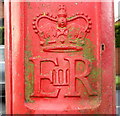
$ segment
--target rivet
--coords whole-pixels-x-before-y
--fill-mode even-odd
[[[87,28],[91,29],[93,27],[90,26]]]
[[[35,22],[31,23],[34,25],[35,25]]]
[[[90,16],[89,18],[88,16],[88,20],[91,20]]]
[[[92,23],[90,20],[89,24],[91,25]]]
[[[87,30],[87,33],[91,32],[89,31],[91,30]]]
[[[35,33],[38,33],[38,30],[35,30]]]
[[[36,29],[36,26],[33,26],[33,29]]]
[[[89,17],[87,16],[89,15],[85,14],[86,17]]]
[[[36,21],[36,18],[32,19],[35,21]]]
[[[37,17],[41,16],[39,15],[38,13]]]
[[[81,15],[84,15],[83,11],[82,13],[81,11]]]
[[[42,41],[40,41],[40,45],[43,46],[44,44],[44,42]]]

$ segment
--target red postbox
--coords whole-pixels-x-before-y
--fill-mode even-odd
[[[114,57],[114,43],[113,10],[113,6],[112,2],[83,2],[75,1],[71,2],[67,1],[59,2],[51,2],[46,0],[42,2],[17,2],[5,3],[5,14],[6,36],[6,97],[7,113],[10,114],[115,114],[115,98]]]

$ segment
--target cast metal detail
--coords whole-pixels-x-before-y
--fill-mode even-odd
[[[81,46],[77,46],[78,42],[82,44],[84,44],[84,39],[86,35],[86,34],[90,32],[91,26],[92,24],[91,19],[87,14],[81,13],[76,13],[76,14],[69,17],[67,17],[67,14],[66,9],[64,5],[60,5],[60,9],[59,7],[57,16],[54,16],[48,13],[45,13],[45,12],[38,15],[34,19],[33,24],[33,28],[36,34],[38,34],[38,35],[40,39],[40,45],[43,46],[43,51],[46,52],[64,52],[79,51],[83,49]],[[49,22],[50,23],[42,24],[41,23],[42,19],[43,20],[48,20]],[[81,25],[77,23],[73,22],[76,21],[79,20],[80,23],[81,21]]]

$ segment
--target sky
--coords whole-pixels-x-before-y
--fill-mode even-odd
[[[114,12],[115,20],[116,22],[119,18],[120,20],[120,0],[114,0]]]

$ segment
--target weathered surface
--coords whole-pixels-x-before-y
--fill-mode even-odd
[[[113,62],[114,45],[111,37],[113,37],[113,32],[112,28],[108,28],[104,25],[106,18],[104,13],[101,14],[101,12],[106,11],[106,7],[101,3],[70,2],[70,3],[65,2],[63,3],[44,3],[27,2],[25,3],[12,3],[11,11],[12,13],[11,23],[12,25],[12,39],[12,80],[12,113],[35,114],[47,114],[51,113],[62,114],[67,114],[71,113],[76,114],[110,114],[115,113],[114,108],[115,106],[114,99],[115,101],[114,92],[115,89],[113,84],[114,80]],[[112,8],[111,3],[105,4],[109,6],[110,11]],[[112,25],[112,20],[108,21],[111,27]],[[12,12],[17,8],[17,13]],[[108,33],[108,29],[111,33],[110,37]],[[14,21],[16,15],[18,20]],[[103,7],[103,11],[99,8]],[[110,18],[113,15],[109,14]],[[109,40],[105,40],[109,37]]]

